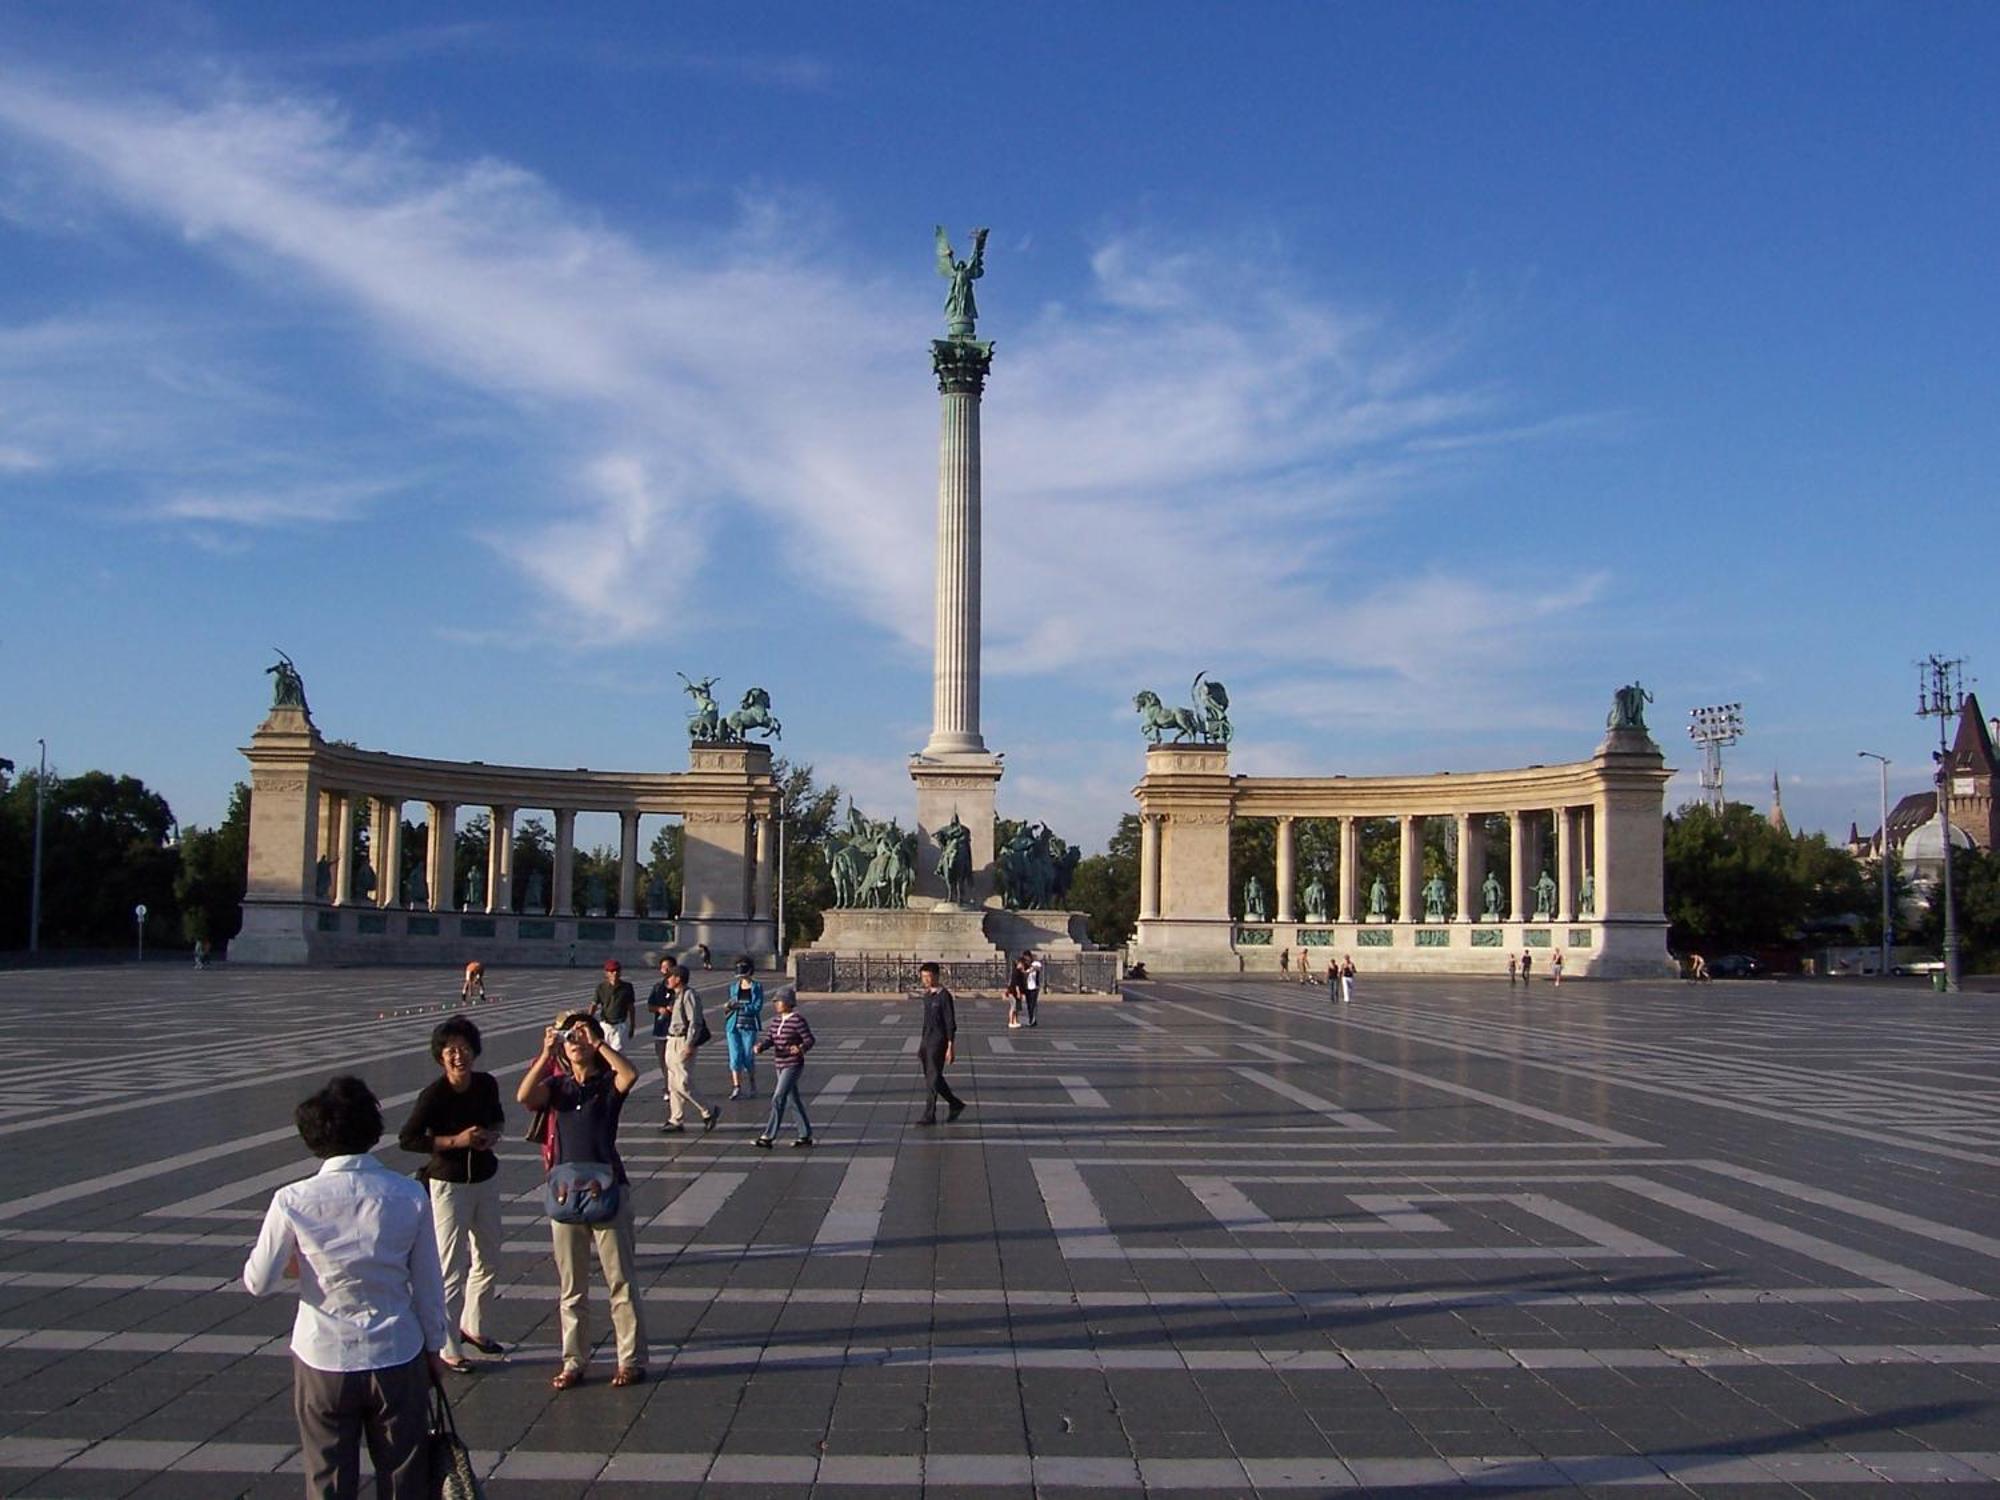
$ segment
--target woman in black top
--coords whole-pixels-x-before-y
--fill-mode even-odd
[[[554,1163],[598,1163],[610,1166],[623,1190],[616,1216],[601,1225],[549,1222],[558,1274],[563,1364],[552,1385],[561,1392],[581,1383],[591,1348],[586,1319],[589,1251],[593,1244],[607,1284],[619,1359],[611,1384],[628,1387],[645,1379],[647,1342],[640,1305],[630,1282],[637,1258],[632,1195],[615,1139],[624,1102],[637,1079],[636,1069],[623,1055],[607,1046],[600,1022],[588,1012],[575,1012],[545,1032],[542,1051],[528,1069],[517,1090],[517,1100],[530,1109],[548,1109],[555,1132]],[[563,1067],[551,1075],[550,1065],[560,1051]]]
[[[447,1367],[462,1373],[473,1368],[463,1353],[466,1345],[490,1356],[504,1353],[503,1346],[484,1334],[485,1305],[496,1279],[501,1242],[501,1219],[494,1146],[500,1138],[505,1114],[493,1075],[472,1068],[483,1047],[477,1026],[467,1018],[453,1017],[440,1024],[431,1035],[431,1050],[444,1075],[421,1092],[398,1139],[402,1149],[430,1156],[422,1175],[429,1183],[435,1235],[446,1288],[447,1336],[442,1358]]]

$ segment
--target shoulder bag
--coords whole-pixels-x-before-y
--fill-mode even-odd
[[[611,1164],[588,1162],[556,1164],[549,1172],[543,1188],[544,1209],[548,1217],[556,1223],[591,1225],[607,1223],[616,1218],[622,1203],[623,1190],[617,1179],[616,1169]]]

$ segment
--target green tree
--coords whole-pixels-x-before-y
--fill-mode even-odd
[[[650,846],[648,860],[641,874],[641,885],[648,888],[656,878],[666,887],[666,900],[661,910],[656,912],[648,908],[648,916],[669,917],[681,912],[684,883],[685,835],[683,824],[667,824],[657,833]]]
[[[1779,830],[1749,805],[1731,803],[1718,815],[1704,804],[1691,804],[1666,818],[1664,837],[1666,901],[1671,943],[1678,951],[1715,952],[1768,947],[1800,940],[1806,927],[1852,916],[1858,928],[1877,901],[1858,861],[1819,834],[1795,835]]]
[[[472,815],[456,832],[454,843],[454,889],[448,905],[453,908],[460,906],[469,888],[470,877],[475,869],[481,872],[481,879],[488,867],[491,836],[490,816],[483,812]]]
[[[1103,947],[1116,948],[1128,944],[1136,929],[1138,906],[1140,828],[1138,814],[1123,814],[1104,854],[1084,857],[1078,864],[1070,896],[1071,908],[1087,913],[1091,941]]]
[[[1963,968],[1969,971],[1986,970],[2000,964],[2000,851],[1954,848],[1952,855],[1953,899]],[[1941,880],[1933,883],[1916,938],[1936,953],[1943,949],[1943,893]]]
[[[844,793],[835,783],[817,787],[811,764],[794,765],[780,756],[773,761],[773,774],[781,789],[781,835],[784,845],[784,944],[787,949],[814,941],[824,927],[823,912],[833,904],[834,895],[828,858],[828,835],[835,825]]]
[[[233,787],[226,813],[218,828],[183,828],[180,843],[180,867],[175,880],[175,893],[181,914],[182,934],[188,941],[205,940],[219,951],[240,931],[246,886],[251,788],[240,780]]]
[[[51,948],[124,948],[134,941],[134,907],[146,905],[145,934],[148,945],[170,945],[181,940],[181,925],[174,887],[181,860],[171,841],[175,824],[169,804],[137,778],[92,770],[75,777],[50,776],[47,787],[42,868],[42,945]],[[3,795],[9,863],[24,872],[30,867],[37,777],[31,773],[9,784]],[[0,938],[9,948],[26,946],[28,918],[27,879],[19,880],[21,899],[0,915]]]

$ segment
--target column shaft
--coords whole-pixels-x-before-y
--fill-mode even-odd
[[[1484,863],[1479,832],[1475,830],[1475,820],[1472,814],[1462,813],[1457,816],[1457,845],[1458,853],[1456,877],[1457,895],[1456,921],[1470,923],[1478,909],[1478,877]]]
[[[1400,815],[1399,820],[1399,921],[1416,923],[1421,915],[1420,893],[1421,869],[1421,819],[1410,815]]]
[[[1518,922],[1529,920],[1531,913],[1527,897],[1529,888],[1528,871],[1531,853],[1527,847],[1528,829],[1526,815],[1519,810],[1509,813],[1510,823],[1510,872],[1508,917]]]
[[[1276,841],[1276,875],[1277,889],[1275,903],[1276,922],[1287,923],[1294,921],[1294,888],[1295,880],[1294,819],[1281,817],[1277,820]]]
[[[515,808],[496,806],[490,809],[490,835],[486,909],[488,913],[504,914],[513,912],[513,823]]]
[[[379,797],[374,800],[373,830],[374,861],[377,879],[375,905],[386,908],[399,904],[401,897],[401,799]]]
[[[636,913],[639,817],[636,811],[621,812],[621,836],[618,916],[633,917]]]
[[[1560,806],[1553,810],[1556,841],[1556,893],[1553,916],[1557,922],[1566,922],[1574,919],[1574,870],[1575,847],[1572,809]]]
[[[754,921],[762,923],[772,920],[773,862],[773,818],[768,815],[757,815],[755,821],[755,858],[752,899],[752,915]]]
[[[427,810],[430,829],[427,853],[426,880],[429,910],[435,911],[455,910],[455,861],[456,807],[450,803],[431,802]]]
[[[1150,920],[1159,918],[1160,880],[1160,819],[1154,814],[1142,812],[1140,819],[1141,848],[1140,857],[1139,916],[1141,920]]]
[[[550,911],[553,916],[566,917],[574,915],[574,838],[576,810],[567,808],[552,809],[555,823],[555,838]]]
[[[1351,816],[1339,819],[1338,922],[1353,923],[1358,920],[1359,888],[1359,822]]]
[[[980,397],[976,391],[950,390],[941,394],[940,469],[938,511],[933,730],[927,750],[931,753],[980,752],[986,750],[980,728],[981,528]]]
[[[354,849],[356,834],[356,810],[354,794],[342,792],[337,794],[339,799],[338,826],[338,845],[334,855],[335,875],[333,898],[335,904],[343,907],[353,903],[353,888]]]

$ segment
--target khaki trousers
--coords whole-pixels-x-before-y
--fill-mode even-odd
[[[684,1107],[691,1107],[698,1118],[705,1119],[710,1111],[693,1093],[690,1077],[695,1051],[683,1037],[670,1037],[665,1040],[663,1055],[667,1080],[667,1098],[669,1123],[682,1123]]]
[[[604,1225],[570,1225],[550,1221],[554,1254],[558,1275],[563,1368],[581,1370],[590,1362],[591,1346],[587,1323],[590,1250],[593,1244],[608,1288],[619,1367],[643,1368],[647,1364],[648,1346],[642,1310],[630,1279],[636,1256],[632,1191],[627,1184],[616,1219]]]
[[[483,1337],[486,1302],[495,1283],[502,1239],[498,1175],[476,1184],[458,1184],[433,1180],[429,1182],[437,1247],[444,1278],[447,1324],[444,1354],[449,1359],[465,1358],[460,1331]]]
[[[423,1354],[401,1366],[346,1372],[317,1370],[294,1357],[294,1408],[299,1429],[305,1500],[356,1500],[360,1493],[360,1450],[364,1436],[376,1476],[375,1494],[382,1500],[426,1500],[433,1494],[428,1447],[429,1370]]]

